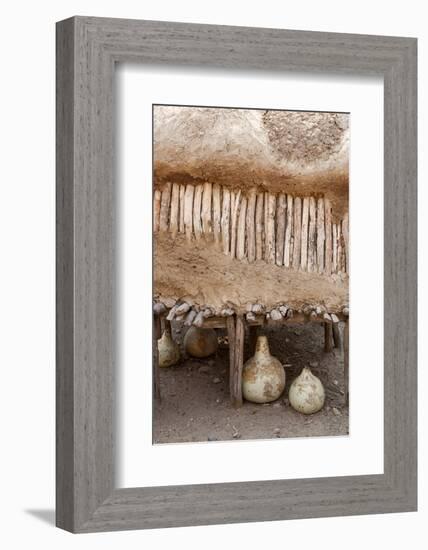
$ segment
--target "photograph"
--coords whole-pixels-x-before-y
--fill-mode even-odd
[[[349,239],[349,171],[350,113],[340,112],[155,104],[153,108],[153,355],[153,444],[327,436],[349,435],[348,374],[350,244]]]

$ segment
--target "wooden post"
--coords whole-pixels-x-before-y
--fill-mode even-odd
[[[304,197],[303,200],[302,218],[301,245],[301,269],[306,272],[308,265],[308,234],[309,212],[309,197]]]
[[[324,203],[324,199],[320,197],[317,204],[317,265],[319,274],[324,272],[324,261],[325,253],[324,255],[325,239],[325,228]]]
[[[324,323],[324,329],[325,341],[324,350],[326,353],[330,353],[333,349],[333,340],[332,327],[332,323],[328,322]]]
[[[228,339],[229,349],[229,387],[230,399],[233,405],[234,385],[234,377],[235,367],[234,369],[235,361],[235,316],[230,316],[226,318],[226,323]]]
[[[334,343],[334,347],[340,349],[341,347],[341,338],[339,324],[338,322],[333,322],[332,325],[333,339]]]
[[[160,231],[167,231],[169,223],[169,213],[171,198],[171,190],[172,184],[168,181],[164,186],[161,195],[160,218]]]
[[[212,191],[212,201],[213,205],[212,209],[213,213],[213,227],[214,241],[218,246],[220,242],[221,232],[221,188],[219,184],[213,184]]]
[[[246,242],[245,235],[246,223],[247,197],[242,197],[241,205],[238,218],[237,232],[236,243],[236,257],[238,260],[242,260],[245,258],[246,254],[245,246]]]
[[[172,234],[173,238],[175,238],[178,232],[179,226],[179,214],[180,216],[179,207],[180,209],[179,200],[179,184],[173,182],[172,187],[170,211],[170,220],[169,227]]]
[[[347,213],[346,212],[342,222],[342,230],[344,241],[345,260],[346,272],[349,273],[349,214]]]
[[[222,237],[221,235],[222,243],[223,253],[228,255],[230,252],[230,211],[231,205],[230,201],[231,195],[229,188],[224,188],[223,191],[222,214],[221,221],[221,227]]]
[[[263,221],[264,197],[264,193],[258,193],[257,197],[256,206],[255,220],[256,230],[256,260],[262,260],[263,258],[264,241],[263,236],[264,226]]]
[[[184,202],[184,210],[183,214],[184,226],[187,239],[190,240],[192,239],[193,229],[193,209],[194,189],[194,185],[187,184],[185,191]]]
[[[156,315],[153,315],[152,334],[152,351],[153,357],[152,361],[153,383],[153,395],[156,400],[160,401],[161,397],[160,390],[160,374],[159,363],[158,342],[157,342],[160,337],[160,316]]]
[[[268,263],[275,264],[275,253],[276,249],[275,244],[275,225],[276,203],[276,196],[268,193],[267,201],[265,204],[265,210],[267,213],[267,223],[265,227],[266,237],[266,260]]]
[[[156,234],[159,230],[160,219],[161,197],[161,191],[157,189],[154,191],[153,208],[153,230]]]
[[[331,204],[329,200],[325,198],[325,271],[327,275],[330,275],[332,271],[332,221]]]
[[[287,197],[287,211],[286,226],[284,242],[284,255],[283,262],[285,267],[290,267],[292,262],[292,243],[291,239],[293,231],[293,196],[289,194]]]
[[[184,225],[184,202],[185,190],[185,186],[184,184],[180,184],[179,195],[179,202],[180,206],[179,209],[179,232],[183,234],[185,230]]]
[[[236,191],[232,191],[231,198],[231,237],[230,254],[232,258],[235,258],[236,254],[237,227],[237,223],[239,208],[241,194],[241,190]]]
[[[202,237],[202,227],[201,212],[202,200],[203,186],[204,185],[200,184],[196,186],[194,193],[193,206],[193,226],[195,237],[198,240]]]
[[[344,359],[344,383],[345,403],[349,405],[349,320],[346,320],[344,328],[344,343],[343,347]]]
[[[284,246],[285,238],[286,216],[289,214],[286,212],[287,204],[287,200],[286,195],[281,193],[278,197],[277,201],[276,210],[276,265],[282,266],[284,261]]]
[[[293,256],[293,260],[292,265],[295,270],[300,269],[301,255],[301,227],[302,219],[301,221],[302,213],[302,202],[300,197],[295,197],[294,202],[294,212],[293,235],[294,239]]]
[[[236,408],[242,406],[242,373],[243,367],[244,345],[245,333],[244,320],[242,315],[236,316],[234,350],[233,371],[231,374],[231,399],[232,405]]]
[[[317,266],[316,239],[316,201],[314,197],[309,197],[309,222],[308,245],[308,271],[311,272],[318,271],[316,266]]]
[[[255,261],[256,257],[256,235],[255,222],[256,194],[256,188],[251,188],[248,198],[246,220],[246,230],[247,252],[248,261],[251,262]]]
[[[212,232],[212,206],[211,208],[212,200],[212,184],[208,182],[205,182],[203,188],[202,204],[201,215],[203,231],[206,235]]]

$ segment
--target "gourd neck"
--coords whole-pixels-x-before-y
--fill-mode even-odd
[[[265,357],[270,355],[268,340],[266,336],[259,336],[257,339],[255,353],[255,357]]]

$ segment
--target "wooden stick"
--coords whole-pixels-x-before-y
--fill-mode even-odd
[[[153,316],[152,337],[152,363],[153,391],[153,395],[159,402],[161,398],[160,387],[159,359],[158,343],[157,342],[158,339],[157,316]]]
[[[212,190],[213,196],[213,226],[214,242],[219,246],[221,234],[221,189],[220,185],[216,183],[217,184],[213,184]]]
[[[330,200],[326,198],[324,202],[325,210],[325,273],[330,275],[332,271],[332,220],[331,205]]]
[[[231,200],[232,198],[231,213],[232,217],[231,224],[231,246],[230,253],[232,258],[235,258],[236,255],[237,219],[239,208],[241,194],[241,190],[236,191],[232,191]]]
[[[342,224],[342,230],[344,241],[345,265],[345,268],[347,273],[349,273],[349,216],[347,212],[346,212],[343,219]]]
[[[263,252],[265,261],[267,262],[269,261],[267,243],[267,235],[269,222],[268,221],[268,213],[269,209],[268,206],[269,198],[269,194],[268,192],[264,192],[264,200],[263,223],[264,230],[263,235],[263,246],[264,250]]]
[[[211,213],[212,191],[212,184],[208,182],[205,182],[203,188],[202,207],[201,214],[203,230],[204,234],[206,235],[212,232],[212,218]]]
[[[173,238],[175,238],[178,232],[179,218],[179,184],[173,182],[172,188],[171,199],[171,203],[170,220],[169,227],[172,234]]]
[[[342,222],[339,222],[336,229],[337,233],[337,270],[339,273],[343,271],[343,262],[342,253],[343,251],[342,244],[341,223]]]
[[[161,197],[161,191],[157,189],[154,191],[153,206],[153,230],[156,234],[159,230],[160,217]]]
[[[278,197],[276,209],[276,265],[281,266],[283,265],[284,255],[285,229],[287,212],[286,213],[287,202],[286,195],[282,193]]]
[[[325,341],[324,350],[327,354],[333,350],[332,331],[332,323],[324,323],[324,329]]]
[[[256,250],[255,231],[256,233],[255,224],[256,193],[255,188],[252,188],[249,193],[247,208],[246,221],[247,252],[248,261],[253,262],[256,258]]]
[[[246,220],[247,202],[247,198],[243,196],[241,204],[238,221],[237,234],[236,253],[236,257],[239,261],[245,258],[245,236]]]
[[[301,245],[301,269],[306,271],[308,266],[308,233],[309,211],[309,197],[303,197],[302,222]]]
[[[193,185],[188,184],[186,187],[184,199],[184,224],[186,236],[188,240],[191,240],[193,232],[193,207],[194,189]]]
[[[324,272],[325,253],[324,255],[325,239],[325,227],[324,204],[324,199],[319,197],[317,205],[317,264],[319,274]]]
[[[294,238],[293,253],[293,258],[292,265],[295,270],[299,269],[301,261],[301,235],[302,213],[302,202],[300,197],[295,197],[294,202],[293,238]]]
[[[235,329],[234,356],[234,360],[233,371],[231,379],[233,380],[232,403],[234,407],[238,407],[242,406],[242,375],[243,365],[244,349],[245,331],[244,320],[242,316],[237,316],[236,319]]]
[[[268,193],[267,205],[264,206],[267,211],[266,241],[266,259],[268,263],[275,264],[275,224],[276,202],[276,196]]]
[[[256,208],[255,216],[256,234],[255,236],[256,240],[256,260],[263,260],[263,241],[264,243],[263,234],[263,213],[264,197],[263,193],[257,193]]]
[[[293,196],[289,194],[287,197],[287,216],[285,233],[284,242],[284,252],[283,263],[285,267],[290,267],[292,263],[291,237],[293,230]]]
[[[332,325],[332,331],[333,337],[334,347],[340,349],[341,347],[341,338],[339,324],[338,322],[333,322]]]
[[[335,273],[337,272],[337,227],[336,223],[332,223],[332,272]]]
[[[179,197],[180,206],[179,219],[179,230],[180,234],[185,232],[184,221],[184,202],[185,190],[185,186],[184,184],[180,184]]]
[[[202,227],[201,212],[202,200],[203,186],[204,185],[200,184],[195,187],[193,206],[193,228],[196,240],[200,239],[202,235]]]
[[[225,187],[223,190],[222,215],[221,220],[222,246],[224,254],[230,254],[230,210],[231,204],[230,199],[231,195],[229,189]]]
[[[344,362],[344,377],[345,385],[344,389],[345,397],[345,403],[348,404],[349,402],[349,321],[346,321],[344,328],[344,340],[343,344]]]
[[[316,266],[317,261],[316,254],[316,202],[315,198],[311,196],[309,199],[309,223],[308,246],[308,271],[311,272],[317,271]]]
[[[167,231],[168,227],[169,216],[169,212],[171,197],[171,183],[167,182],[164,186],[161,195],[160,221],[159,227],[160,231]]]
[[[234,394],[235,358],[235,316],[231,316],[226,318],[226,325],[228,338],[229,348],[229,387],[230,399],[233,406],[234,403]]]

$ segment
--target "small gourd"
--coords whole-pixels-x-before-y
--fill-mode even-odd
[[[217,351],[218,345],[217,332],[213,329],[204,329],[192,325],[185,334],[184,341],[184,348],[189,355],[199,358],[204,358],[213,354]]]
[[[255,354],[244,365],[242,377],[242,386],[243,396],[246,400],[258,403],[267,403],[278,399],[284,391],[286,379],[285,371],[280,361],[270,354],[268,341],[266,336],[260,336],[257,338]]]
[[[175,364],[179,361],[180,357],[180,350],[178,344],[172,339],[170,327],[166,327],[163,332],[162,336],[158,341],[159,363],[159,367],[167,367],[171,366]]]
[[[309,367],[304,367],[301,373],[291,384],[289,392],[289,400],[290,404],[295,410],[304,414],[312,414],[317,412],[323,407],[325,399],[325,393],[324,388],[319,378],[313,375]]]

